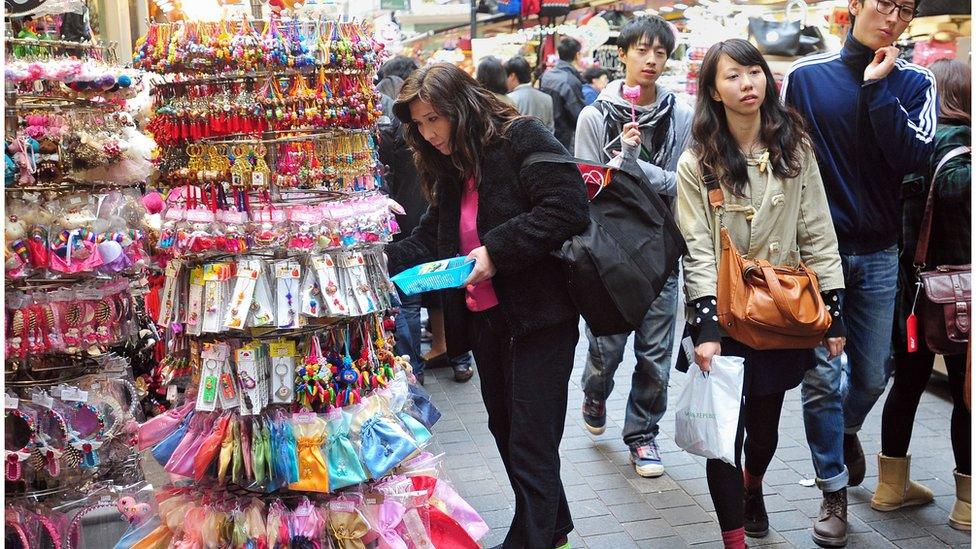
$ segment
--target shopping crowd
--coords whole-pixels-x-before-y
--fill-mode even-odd
[[[482,60],[475,79],[450,63],[421,66],[402,56],[386,62],[380,74],[384,105],[380,150],[389,194],[404,207],[400,237],[385,250],[391,275],[423,262],[463,255],[475,261],[464,287],[420,296],[402,295],[396,343],[422,381],[425,367],[451,365],[457,382],[469,380],[476,364],[489,423],[515,495],[515,514],[503,548],[564,548],[574,525],[560,478],[559,454],[580,316],[554,251],[589,226],[587,196],[579,170],[572,163],[528,160],[541,152],[595,163],[635,166],[670,207],[688,249],[632,335],[636,362],[622,433],[637,475],[656,478],[666,471],[655,439],[667,407],[669,373],[675,361],[705,374],[739,356],[744,367],[733,460],[707,459],[705,475],[726,548],[740,548],[769,532],[761,481],[777,448],[778,424],[786,391],[801,386],[806,436],[823,501],[810,535],[822,547],[843,547],[848,541],[847,487],[863,483],[867,459],[877,459],[879,479],[870,507],[883,512],[933,502],[933,491],[911,479],[910,439],[916,410],[938,354],[944,355],[954,402],[951,425],[957,499],[947,522],[955,529],[970,530],[970,419],[965,342],[939,346],[925,336],[942,319],[920,318],[925,294],[920,279],[939,265],[965,266],[967,293],[970,256],[970,66],[959,60],[939,60],[926,69],[900,59],[894,43],[915,17],[920,0],[850,0],[852,27],[840,51],[810,55],[795,62],[779,87],[758,48],[737,38],[712,45],[701,64],[696,102],[690,106],[657,82],[677,44],[673,28],[659,17],[636,17],[622,28],[616,43],[625,75],[617,80],[599,68],[578,71],[581,43],[567,36],[558,44],[558,62],[536,78],[525,58]],[[787,292],[786,310],[816,306],[821,315],[813,343],[799,344],[785,335],[756,340],[725,320],[731,259],[751,260],[768,277],[776,266],[817,275],[807,295]],[[588,355],[581,382],[584,392],[583,421],[592,434],[605,432],[607,403],[630,334],[596,335],[587,327]],[[881,454],[865,457],[857,433],[886,388],[894,371],[894,383],[883,408]],[[420,307],[430,310],[431,354],[420,355]],[[687,325],[675,326],[681,287]],[[688,342],[676,357],[671,357],[676,337]]]

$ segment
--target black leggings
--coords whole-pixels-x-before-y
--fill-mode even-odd
[[[745,467],[752,476],[759,477],[763,476],[776,450],[778,442],[778,428],[785,392],[780,392],[767,395],[748,395],[743,399],[735,444],[737,465],[733,466],[721,460],[708,459],[706,463],[707,480],[710,493],[722,532],[740,528],[744,526],[743,509],[743,476],[740,457],[744,449],[745,457]]]
[[[884,405],[882,420],[882,454],[891,457],[903,457],[907,455],[918,405],[933,370],[935,355],[926,349],[919,349],[916,353],[896,352],[894,356],[894,383]],[[953,408],[950,425],[951,440],[957,471],[968,476],[971,471],[971,416],[964,403],[964,387],[966,354],[944,356],[948,374],[950,391],[953,399]]]

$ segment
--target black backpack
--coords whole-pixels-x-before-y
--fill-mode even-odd
[[[581,234],[573,237],[554,253],[563,263],[571,296],[594,335],[600,336],[631,332],[639,327],[651,305],[678,266],[678,259],[686,252],[686,246],[670,209],[664,199],[652,190],[643,171],[633,161],[619,169],[553,153],[535,153],[525,159],[523,167],[539,162],[574,163],[582,173],[590,199],[590,226]],[[602,180],[608,177],[611,181],[594,196]]]

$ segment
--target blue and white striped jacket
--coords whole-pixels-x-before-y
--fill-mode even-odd
[[[849,34],[842,51],[808,56],[795,62],[782,83],[781,98],[805,116],[815,147],[841,254],[865,254],[879,251],[897,244],[900,227],[900,188],[903,177],[925,165],[931,157],[938,116],[935,81],[929,70],[899,59],[892,72],[884,79],[863,82],[863,73],[875,54]]]

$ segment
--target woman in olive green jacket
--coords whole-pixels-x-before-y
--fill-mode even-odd
[[[702,175],[704,165],[716,178],[724,194],[722,219],[736,248],[747,258],[768,260],[773,265],[797,266],[801,260],[816,273],[833,321],[824,342],[833,358],[843,351],[845,331],[840,309],[844,282],[836,238],[815,156],[798,114],[778,102],[772,74],[758,49],[744,40],[730,40],[714,45],[706,54],[699,75],[699,94],[693,128],[694,142],[678,161],[678,222],[689,249],[684,259],[685,289],[688,303],[690,330],[695,341],[695,362],[704,373],[711,369],[713,356],[721,354],[745,358],[744,395],[736,441],[736,466],[709,458],[706,465],[708,484],[726,547],[744,548],[744,535],[763,538],[769,530],[761,488],[762,478],[776,450],[779,419],[785,392],[801,383],[805,371],[815,365],[814,349],[756,350],[725,335],[719,326],[716,308],[720,249],[719,217],[710,204]],[[739,457],[744,449],[745,467],[740,466]]]

